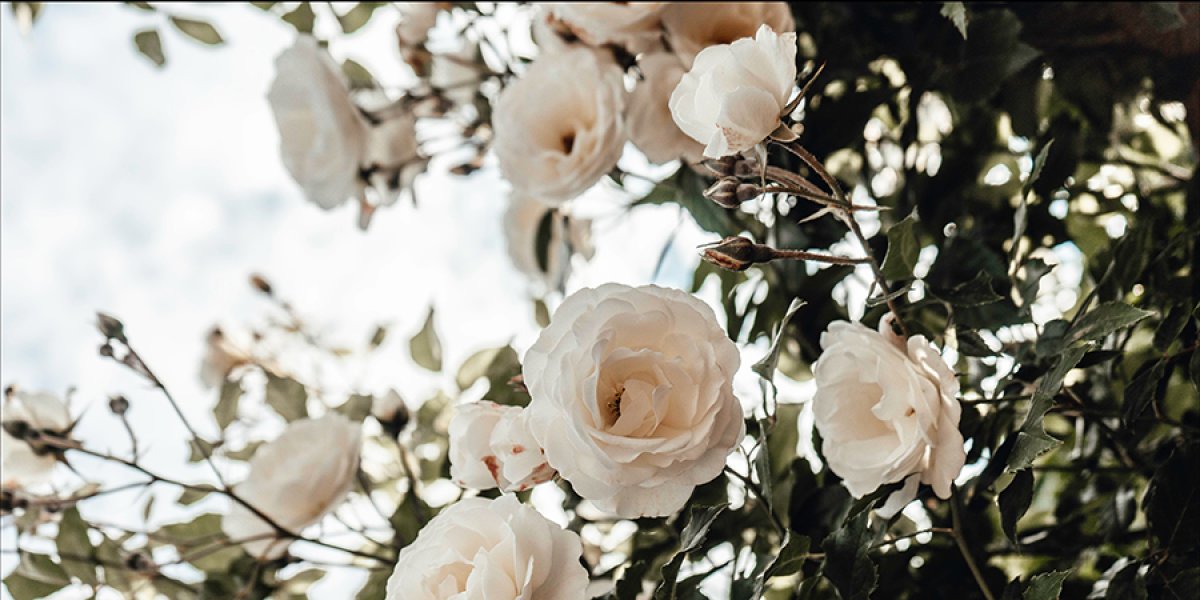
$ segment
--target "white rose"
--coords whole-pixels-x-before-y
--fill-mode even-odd
[[[504,406],[488,401],[481,401],[458,406],[449,426],[449,457],[451,464],[451,479],[460,486],[481,489],[499,488],[505,491],[523,491],[536,484],[552,479],[555,472],[546,462],[542,451],[528,429],[520,407]]]
[[[228,376],[235,368],[250,363],[251,357],[243,348],[228,337],[220,327],[213,327],[206,338],[207,346],[200,370],[200,380],[207,388],[220,388]]]
[[[714,479],[722,472],[728,454],[744,436],[743,411],[732,390],[732,380],[741,360],[736,345],[730,341],[707,305],[685,292],[653,286],[633,287],[609,283],[598,288],[580,290],[564,300],[525,357],[523,371],[532,399],[526,414],[532,433],[544,450],[548,463],[583,496],[601,509],[627,518],[669,515],[683,506],[696,486]]]
[[[55,395],[49,393],[13,391],[4,397],[0,419],[5,425],[0,435],[0,479],[5,487],[27,487],[49,482],[57,461],[55,449],[41,444],[36,444],[36,448],[23,439],[18,439],[7,432],[11,429],[28,429],[62,437],[72,426],[72,421],[67,405]]]
[[[956,397],[960,386],[954,374],[934,348],[923,336],[915,335],[906,340],[893,334],[886,319],[877,333],[859,323],[833,322],[821,338],[822,354],[813,367],[816,389],[812,402],[815,424],[822,438],[822,451],[832,471],[842,478],[847,489],[856,499],[872,492],[882,485],[904,480],[904,488],[891,497],[881,511],[886,517],[894,514],[915,497],[918,482],[929,484],[940,498],[950,497],[952,483],[965,462],[964,441],[958,429],[961,408]]]
[[[581,563],[582,545],[578,534],[563,529],[511,495],[505,495],[493,500],[477,497],[463,499],[447,507],[422,528],[416,539],[399,553],[395,569],[387,584],[386,600],[437,600],[455,598],[508,598],[550,600],[576,600],[584,598],[589,579],[588,573]]]
[[[539,56],[520,79],[508,86],[500,95],[496,103],[493,119],[495,134],[493,146],[502,172],[518,191],[554,202],[569,200],[587,190],[615,167],[626,141],[626,133],[622,115],[625,97],[621,71],[615,64],[583,46]]]
[[[416,117],[409,111],[386,115],[385,120],[368,129],[365,154],[363,161],[368,180],[377,192],[375,205],[387,206],[394,204],[404,190],[412,189],[416,176],[424,171],[428,161],[420,152],[416,132]]]
[[[395,29],[400,45],[410,47],[423,45],[427,41],[429,32],[435,25],[439,14],[448,4],[444,2],[407,2],[399,4],[400,21]]]
[[[287,170],[303,189],[308,199],[323,208],[328,209],[341,205],[349,198],[359,196],[362,188],[358,173],[366,148],[366,124],[349,96],[349,89],[341,70],[311,36],[300,35],[293,46],[275,58],[276,76],[267,95],[280,133],[282,159]]]
[[[277,439],[259,448],[251,460],[249,473],[244,481],[234,486],[234,492],[285,529],[298,534],[305,528],[318,522],[345,499],[356,477],[361,447],[361,427],[338,413],[330,413],[320,418],[294,420]],[[275,539],[275,529],[241,504],[233,503],[222,524],[224,532],[234,541],[247,540],[242,544],[250,554],[261,558],[272,559],[283,556],[291,539]]]
[[[695,57],[704,49],[711,46],[731,43],[739,39],[754,36],[761,25],[767,25],[777,32],[791,32],[795,30],[794,20],[786,2],[756,2],[700,3],[672,2],[662,13],[662,21],[672,48],[690,66]]]
[[[577,219],[560,213],[551,205],[524,194],[515,193],[510,196],[509,206],[504,215],[504,229],[508,253],[515,267],[536,283],[538,294],[560,289],[570,272],[572,254],[577,253],[590,259],[594,251],[591,242],[591,220]],[[549,218],[549,240],[544,266],[538,259],[538,237],[546,218]]]
[[[684,65],[678,57],[669,52],[658,52],[644,55],[637,61],[644,78],[637,83],[630,97],[626,115],[631,141],[652,162],[659,164],[682,158],[690,162],[698,162],[701,158],[703,146],[681,131],[673,119],[669,103],[673,91],[686,71]]]
[[[544,4],[556,18],[562,21],[584,43],[596,46],[612,43],[625,46],[633,52],[644,50],[661,35],[661,25],[659,14],[667,3],[663,2],[566,2]]]
[[[718,158],[747,150],[764,140],[780,125],[780,114],[788,102],[796,77],[796,33],[778,35],[764,24],[753,38],[744,38],[727,45],[712,46],[700,52],[688,73],[684,74],[670,98],[670,110],[675,122],[682,131],[705,146],[703,155],[710,158]]]

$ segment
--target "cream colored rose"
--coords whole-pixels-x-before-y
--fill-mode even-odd
[[[249,363],[251,359],[249,352],[239,344],[229,338],[221,328],[215,327],[210,330],[206,340],[206,351],[200,369],[200,380],[207,388],[220,388],[231,372],[238,367]]]
[[[681,131],[673,119],[669,103],[672,93],[687,70],[677,56],[668,52],[656,52],[644,55],[638,61],[638,66],[643,75],[631,94],[626,112],[626,118],[632,143],[652,162],[660,164],[681,158],[690,162],[701,161],[703,146]]]
[[[690,71],[683,76],[670,98],[670,110],[675,122],[684,133],[705,146],[703,155],[710,158],[718,158],[748,150],[767,138],[781,123],[780,114],[791,96],[796,78],[796,33],[777,34],[766,26],[762,26],[753,38],[743,38],[730,44],[709,47],[698,55]]]
[[[368,129],[366,150],[363,162],[367,179],[376,192],[376,205],[388,206],[395,203],[403,191],[412,189],[416,176],[424,171],[428,161],[420,152],[416,132],[416,117],[410,112],[400,112],[384,116],[385,120]]]
[[[320,418],[293,421],[278,438],[259,448],[251,460],[249,472],[245,480],[233,487],[235,493],[284,528],[295,534],[318,522],[344,500],[354,482],[358,467],[362,439],[360,425],[339,414],[330,413]],[[239,503],[232,503],[229,512],[223,519],[222,528],[232,540],[241,541],[248,552],[256,557],[274,559],[283,555],[292,540],[283,538],[276,539],[274,528]]]
[[[731,388],[740,360],[738,349],[726,336],[709,307],[686,292],[653,286],[633,287],[611,283],[598,288],[580,290],[564,300],[525,357],[523,371],[532,399],[525,416],[550,465],[581,495],[601,509],[626,518],[669,515],[683,506],[696,486],[719,476],[728,455],[744,436],[743,411]]]
[[[761,25],[767,25],[773,30],[781,33],[794,31],[796,25],[786,2],[750,2],[704,3],[672,2],[662,13],[662,21],[667,33],[672,49],[677,52],[688,66],[701,51],[711,46],[731,43],[742,38],[752,37]]]
[[[415,540],[400,552],[395,569],[387,584],[387,600],[498,599],[577,600],[584,598],[589,579],[588,572],[581,564],[582,544],[577,533],[563,529],[511,495],[505,495],[493,500],[477,497],[463,499],[444,509],[422,529]]]
[[[594,250],[591,241],[591,220],[572,218],[547,203],[526,195],[516,193],[511,196],[509,206],[504,215],[504,230],[508,253],[515,267],[533,281],[538,295],[560,289],[570,273],[572,254],[578,254],[590,260]],[[539,235],[549,234],[547,250],[540,260],[538,247]]]
[[[493,147],[503,175],[521,193],[560,203],[579,195],[598,181],[616,165],[627,139],[623,116],[625,93],[620,68],[588,48],[576,47],[539,56],[521,78],[507,87],[496,102],[493,118],[495,133]]]
[[[817,388],[812,401],[815,424],[822,438],[822,451],[832,471],[838,475],[854,498],[861,497],[886,484],[904,481],[906,486],[891,497],[881,512],[890,517],[915,497],[918,483],[930,484],[938,497],[949,498],[952,483],[965,462],[964,441],[958,429],[961,408],[956,396],[960,387],[953,372],[925,337],[918,335],[904,339],[891,333],[885,320],[877,333],[859,323],[833,322],[821,337],[822,355],[812,367]]]
[[[67,405],[55,395],[43,392],[29,392],[15,391],[5,395],[0,416],[4,429],[0,433],[0,478],[4,487],[24,487],[40,485],[49,481],[57,463],[56,450],[52,447],[35,441],[32,446],[27,440],[29,435],[49,435],[62,437],[73,425]]]
[[[543,4],[554,16],[565,24],[583,42],[595,46],[612,43],[624,46],[634,52],[642,51],[654,43],[661,35],[660,13],[668,3],[662,2],[565,2]]]
[[[552,478],[555,472],[546,462],[542,451],[528,429],[520,407],[506,406],[487,401],[459,405],[449,425],[449,453],[452,480],[461,486],[477,489],[499,488],[505,491],[521,491]]]
[[[366,150],[367,126],[351,99],[344,75],[313,37],[301,34],[292,46],[275,58],[276,76],[267,95],[280,133],[281,152],[285,168],[303,189],[308,199],[323,208],[330,209],[360,195],[362,188],[358,173]]]

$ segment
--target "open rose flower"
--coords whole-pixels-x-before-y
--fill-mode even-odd
[[[330,209],[360,195],[362,187],[358,172],[367,147],[367,126],[351,99],[345,77],[326,51],[320,48],[315,38],[301,34],[292,46],[275,58],[276,76],[267,95],[280,133],[280,144],[284,166],[303,189],[308,199],[322,208]]]
[[[627,138],[623,118],[625,95],[621,71],[613,62],[585,47],[575,47],[539,56],[521,78],[507,87],[496,102],[493,123],[495,134],[493,146],[503,175],[519,192],[558,203],[574,198],[592,186],[614,167],[621,155]]]
[[[576,253],[590,260],[594,250],[591,241],[591,221],[586,219],[576,219],[562,213],[550,204],[524,194],[516,193],[511,196],[509,206],[504,215],[504,230],[509,257],[517,269],[530,278],[536,288],[536,295],[560,289],[570,273],[572,255]],[[540,254],[538,249],[539,235],[546,233],[542,227],[548,227],[548,246],[544,254]]]
[[[727,45],[712,46],[700,52],[688,73],[684,74],[670,98],[670,110],[675,122],[682,131],[705,146],[703,155],[710,158],[718,158],[750,149],[768,137],[781,123],[780,114],[789,101],[796,77],[796,33],[777,34],[765,25],[760,27],[754,38],[744,38]]]
[[[661,18],[673,50],[690,66],[694,58],[703,50],[711,46],[730,43],[742,38],[752,37],[763,24],[778,32],[791,32],[796,29],[789,5],[784,2],[744,2],[710,3],[673,2],[663,10]]]
[[[0,416],[3,426],[0,436],[0,478],[4,487],[26,487],[40,485],[50,480],[61,451],[52,446],[36,440],[42,436],[66,437],[73,424],[67,405],[55,395],[44,392],[31,392],[13,391],[5,395]]]
[[[822,451],[832,471],[838,475],[854,498],[861,497],[886,484],[904,481],[904,487],[890,498],[880,512],[889,518],[915,497],[918,483],[929,484],[940,498],[949,498],[952,484],[965,462],[964,441],[958,429],[961,408],[956,397],[960,387],[954,374],[934,348],[923,336],[915,335],[906,340],[893,334],[886,319],[876,332],[859,323],[833,322],[821,336],[822,355],[812,367],[817,388],[812,401],[815,424],[822,438]]]
[[[252,361],[251,355],[242,345],[230,339],[220,327],[213,327],[208,333],[206,341],[206,351],[200,369],[200,380],[208,388],[220,388],[232,371],[241,366],[248,364]]]
[[[643,50],[654,42],[661,34],[660,11],[669,3],[661,2],[564,2],[543,4],[556,18],[563,22],[582,42],[595,46],[612,43],[624,46],[634,52]]]
[[[731,388],[741,358],[707,305],[685,292],[653,286],[633,287],[611,283],[598,288],[580,290],[564,300],[525,357],[523,373],[532,398],[526,414],[533,435],[544,450],[547,462],[583,496],[601,509],[626,518],[669,515],[683,506],[695,487],[720,475],[727,456],[744,435],[743,411]]]
[[[652,162],[660,164],[681,158],[691,162],[700,161],[703,146],[680,130],[673,120],[669,103],[672,93],[687,69],[678,57],[668,52],[656,52],[643,55],[638,61],[638,66],[643,75],[631,94],[626,116],[632,142]]]
[[[400,552],[395,569],[387,584],[386,600],[500,599],[575,600],[583,598],[590,578],[581,563],[582,545],[578,534],[563,529],[511,495],[505,495],[492,500],[476,497],[463,499],[447,507],[422,528],[415,540]]]
[[[330,413],[318,419],[302,419],[292,422],[278,438],[258,449],[251,460],[249,473],[244,481],[233,487],[236,494],[290,532],[297,533],[320,520],[344,500],[350,489],[357,473],[362,438],[360,425],[337,413]],[[291,539],[276,539],[275,529],[241,504],[233,503],[222,523],[223,530],[232,540],[241,541],[249,553],[259,558],[272,559],[283,556]]]
[[[546,462],[541,449],[527,428],[521,407],[505,406],[488,401],[481,401],[458,406],[449,426],[451,473],[452,480],[461,486],[479,489],[498,487],[505,491],[521,491],[552,478],[555,472]]]

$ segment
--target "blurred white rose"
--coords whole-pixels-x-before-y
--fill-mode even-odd
[[[328,54],[312,36],[300,35],[290,48],[281,53],[275,60],[276,76],[267,95],[280,133],[282,159],[286,169],[301,186],[309,200],[326,209],[337,207],[353,197],[358,197],[362,189],[359,172],[366,148],[366,124],[349,95],[349,89],[344,75]]]
[[[538,289],[534,292],[539,295],[560,289],[570,273],[572,254],[578,254],[589,260],[595,251],[591,241],[591,220],[573,218],[560,212],[551,205],[524,194],[515,193],[510,196],[510,202],[504,216],[504,229],[508,253],[515,267],[530,278]],[[537,248],[539,235],[547,235],[548,239],[547,251],[541,260]]]
[[[457,51],[433,54],[430,69],[429,84],[440,91],[443,96],[457,106],[471,105],[474,101],[480,85],[482,62],[477,43],[466,41],[464,46]]]
[[[636,85],[630,97],[626,115],[626,119],[632,143],[652,162],[659,164],[682,158],[690,162],[701,161],[703,146],[681,131],[673,119],[669,103],[672,93],[687,69],[677,56],[668,52],[656,52],[641,56],[638,60],[638,65],[644,76]]]
[[[708,3],[672,2],[662,13],[661,17],[672,49],[681,56],[686,66],[690,66],[695,57],[704,49],[711,46],[731,43],[742,38],[752,37],[761,25],[767,25],[777,32],[794,32],[795,24],[790,10],[786,2],[746,2]]]
[[[57,461],[58,450],[36,442],[32,446],[22,437],[15,437],[8,432],[36,431],[41,435],[64,436],[71,428],[73,423],[67,405],[55,395],[44,392],[26,392],[15,390],[5,394],[0,415],[3,426],[0,437],[0,480],[4,487],[27,487],[43,484],[49,481]]]
[[[439,13],[450,4],[443,2],[405,2],[398,5],[400,20],[396,28],[397,39],[402,46],[421,46],[427,41],[429,32],[435,25]]]
[[[915,497],[918,483],[930,484],[938,497],[949,498],[952,483],[965,462],[964,441],[958,429],[961,407],[956,397],[960,386],[953,372],[925,337],[918,335],[905,339],[892,333],[886,319],[876,332],[859,323],[833,322],[821,337],[822,355],[812,367],[817,388],[812,401],[815,424],[822,438],[822,451],[832,471],[842,478],[847,489],[856,499],[872,492],[882,485],[904,480],[905,486],[890,498],[880,512],[889,518]]]
[[[449,442],[449,456],[452,480],[460,486],[478,489],[500,488],[505,491],[521,491],[552,478],[555,472],[546,462],[541,449],[528,430],[520,407],[506,406],[487,401],[479,401],[458,406],[448,428]]]
[[[420,153],[416,132],[416,117],[412,112],[405,110],[392,110],[379,115],[384,120],[368,129],[365,155],[363,160],[367,179],[376,193],[374,205],[387,206],[395,203],[403,191],[412,189],[416,176],[425,171],[428,160]]]
[[[781,123],[780,114],[789,101],[796,77],[796,33],[778,35],[764,24],[753,38],[744,38],[727,45],[710,46],[698,55],[690,71],[683,76],[670,98],[670,110],[675,122],[682,131],[705,146],[703,155],[710,158],[718,158],[747,150],[766,139]]]
[[[602,510],[627,518],[669,515],[683,506],[696,486],[716,478],[724,468],[727,455],[744,436],[743,411],[732,390],[732,380],[741,360],[736,345],[729,340],[710,307],[685,292],[653,286],[633,287],[609,283],[598,288],[580,290],[564,300],[525,357],[523,371],[532,399],[525,416],[550,465],[583,496]]]
[[[543,4],[555,17],[561,21],[583,42],[595,46],[612,43],[624,46],[635,53],[647,49],[661,36],[661,23],[659,14],[668,3],[662,2],[558,2]]]
[[[291,422],[278,438],[259,448],[251,460],[249,472],[245,480],[233,487],[235,493],[284,528],[295,534],[318,522],[344,500],[356,478],[362,438],[360,425],[337,413],[330,413],[318,419],[302,419]],[[232,503],[229,512],[223,519],[222,529],[232,540],[249,540],[242,544],[250,554],[261,558],[272,559],[283,556],[292,539],[274,539],[275,529],[239,503]]]
[[[584,598],[589,579],[587,570],[581,565],[582,545],[577,533],[563,529],[511,495],[505,495],[493,500],[477,497],[463,499],[445,508],[422,529],[415,540],[400,552],[395,569],[387,584],[387,600],[419,600],[512,598],[547,600],[577,600]]]
[[[503,175],[520,192],[556,203],[568,200],[584,192],[615,167],[627,139],[623,118],[625,92],[620,69],[611,61],[583,46],[540,55],[521,78],[507,87],[496,102],[493,118],[495,133],[493,147]]]
[[[249,352],[241,345],[230,339],[220,327],[213,327],[208,334],[206,341],[206,352],[202,361],[200,371],[200,380],[208,388],[220,388],[228,376],[235,368],[249,363],[251,359]]]
[[[407,412],[407,407],[399,393],[394,390],[390,390],[386,393],[375,397],[371,408],[373,416],[381,422],[386,422],[391,421],[399,415]]]

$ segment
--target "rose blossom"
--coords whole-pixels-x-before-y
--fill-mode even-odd
[[[703,146],[681,131],[672,118],[669,102],[673,91],[686,71],[684,65],[678,57],[669,52],[656,52],[644,55],[637,62],[643,76],[631,94],[626,112],[626,117],[632,142],[653,163],[662,164],[681,157],[690,162],[700,161]]]
[[[511,495],[505,495],[493,500],[477,497],[463,499],[447,507],[422,528],[416,539],[399,553],[395,569],[387,584],[386,600],[438,600],[456,598],[511,598],[549,600],[576,600],[584,598],[589,579],[587,570],[581,565],[582,545],[578,534],[563,529]]]
[[[284,165],[293,178],[300,184],[309,200],[326,209],[337,207],[350,198],[359,196],[362,188],[358,175],[366,147],[367,126],[349,96],[349,89],[344,75],[325,50],[320,48],[315,38],[301,34],[290,48],[281,53],[275,60],[276,76],[267,95],[280,133],[280,146]]]
[[[675,122],[683,132],[706,146],[703,153],[705,157],[716,158],[738,153],[751,148],[769,136],[780,124],[780,114],[788,102],[796,76],[796,33],[778,35],[764,24],[753,38],[744,38],[727,45],[712,46],[702,51],[696,58],[690,71],[683,76],[670,98],[669,107]]]
[[[570,272],[572,251],[590,259],[594,250],[591,241],[591,220],[577,219],[561,213],[550,204],[520,193],[511,194],[509,206],[504,215],[504,230],[509,257],[516,268],[535,282],[538,294],[560,289]],[[540,231],[546,218],[550,219],[549,242],[545,257],[545,266],[539,262],[537,245]]]
[[[905,481],[904,488],[892,496],[880,512],[890,517],[915,497],[918,482],[929,484],[940,498],[949,498],[952,483],[965,462],[964,441],[958,429],[961,408],[956,397],[960,387],[954,373],[924,336],[916,335],[905,339],[892,333],[886,319],[877,333],[859,323],[833,322],[821,337],[822,355],[812,367],[817,388],[812,401],[815,424],[822,438],[822,451],[832,471],[838,475],[854,498],[861,497],[886,484]]]
[[[227,336],[221,328],[213,327],[209,332],[206,340],[207,346],[200,370],[200,380],[208,388],[220,388],[231,372],[238,367],[251,363],[251,355]]]
[[[55,395],[44,392],[31,392],[14,391],[6,393],[0,413],[0,420],[5,424],[0,436],[0,477],[4,486],[23,487],[45,483],[49,480],[57,463],[57,453],[54,448],[41,444],[36,448],[24,440],[9,434],[10,430],[26,429],[56,436],[65,436],[73,424],[67,405]]]
[[[767,25],[777,32],[792,32],[796,28],[788,3],[780,2],[688,3],[677,2],[669,4],[662,14],[662,21],[672,48],[681,56],[687,66],[691,65],[694,58],[704,49],[711,46],[730,43],[742,38],[752,37],[761,25]]]
[[[452,480],[461,486],[479,489],[498,487],[505,491],[521,491],[552,478],[556,472],[546,463],[541,449],[528,430],[520,407],[504,406],[488,401],[481,401],[459,405],[449,425],[449,453]]]
[[[249,473],[244,481],[233,487],[236,494],[290,532],[296,533],[317,522],[345,499],[355,478],[358,468],[361,442],[361,427],[338,413],[330,413],[318,419],[302,419],[291,422],[278,438],[258,449],[251,460]],[[242,544],[251,555],[272,560],[283,555],[292,540],[274,538],[275,529],[241,504],[233,503],[222,524],[223,531],[233,540],[248,540]]]
[[[545,452],[547,462],[583,496],[601,509],[626,518],[667,515],[682,507],[695,487],[720,475],[727,456],[744,435],[742,409],[732,390],[732,380],[741,358],[707,305],[685,292],[650,285],[636,288],[618,284],[608,284],[597,288],[580,290],[564,300],[525,357],[523,371],[532,399],[526,410],[530,429]]]
[[[620,69],[611,61],[584,47],[575,47],[539,56],[521,78],[507,87],[496,102],[493,123],[495,134],[493,146],[503,175],[518,191],[556,203],[571,199],[588,189],[615,166],[621,155],[626,138],[623,114],[625,92]]]
[[[661,25],[659,14],[667,3],[660,2],[564,2],[560,3],[547,3],[542,6],[550,10],[554,17],[560,20],[584,43],[595,46],[611,43],[623,45],[635,52],[643,49],[661,35]]]

